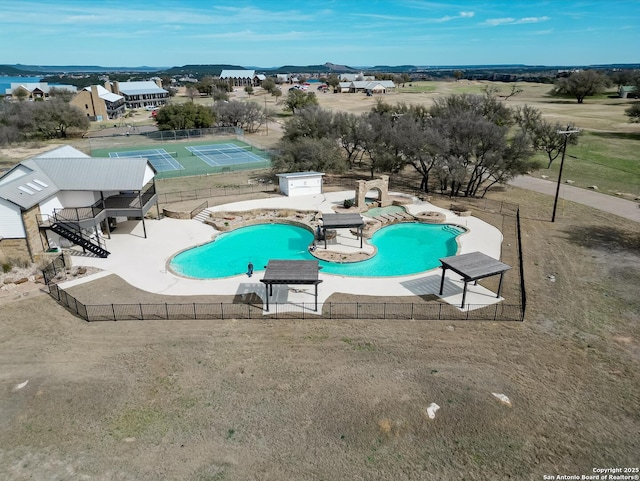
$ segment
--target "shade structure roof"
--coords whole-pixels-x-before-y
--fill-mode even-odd
[[[269,260],[262,282],[266,284],[317,284],[323,281],[318,279],[319,269],[319,262],[316,260]]]
[[[364,225],[364,221],[361,215],[357,213],[348,213],[344,214],[334,213],[336,214],[328,213],[323,213],[322,216],[323,227],[326,229],[337,228],[341,228],[360,227]]]
[[[273,292],[273,285],[284,284],[311,285],[315,285],[315,309],[317,312],[318,306],[318,284],[322,282],[318,277],[320,267],[318,260],[269,260],[263,279],[260,282],[264,283],[267,290],[266,301],[266,310],[269,311],[269,297]]]
[[[500,279],[497,296],[495,297],[500,297],[504,273],[512,267],[480,252],[473,252],[471,253],[448,257],[440,259],[442,271],[442,276],[439,293],[442,296],[446,270],[449,269],[463,277],[464,284],[463,288],[461,308],[464,308],[468,282],[474,281],[495,275],[500,274]]]
[[[460,275],[467,281],[472,281],[480,279],[505,272],[507,270],[511,269],[511,266],[503,263],[481,252],[474,252],[466,254],[439,259],[443,266],[455,272]]]

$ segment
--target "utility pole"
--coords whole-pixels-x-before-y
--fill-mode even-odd
[[[576,129],[571,130],[569,124],[566,130],[562,131],[557,131],[557,133],[565,136],[564,141],[561,162],[559,171],[556,191],[553,209],[552,222],[555,222],[556,212],[562,175],[567,145],[568,139],[571,134],[580,132],[580,130]]]
[[[267,99],[266,94],[265,92],[264,102],[265,106],[264,107],[265,123],[266,129],[266,135],[267,137],[269,132],[268,129],[268,122],[267,103]]]

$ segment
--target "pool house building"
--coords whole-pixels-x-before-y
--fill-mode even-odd
[[[104,236],[109,237],[118,222],[132,218],[142,220],[145,236],[144,215],[158,202],[154,179],[157,172],[146,158],[93,158],[69,146],[63,146],[21,162],[0,177],[0,254],[8,258],[28,258],[34,261],[38,255],[47,250],[75,245],[99,257],[107,257],[109,253],[105,244]]]

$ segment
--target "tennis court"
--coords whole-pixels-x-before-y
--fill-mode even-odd
[[[168,152],[164,149],[152,149],[150,150],[143,150],[123,152],[109,152],[109,157],[114,158],[147,158],[156,170],[156,171],[161,172],[178,170],[182,170],[185,168],[173,158],[177,156],[176,152],[172,153]]]
[[[211,135],[212,138],[198,142],[190,139],[186,141],[179,135],[174,136],[180,140],[156,140],[144,135],[132,135],[91,139],[91,156],[96,157],[147,157],[158,172],[155,179],[163,179],[187,176],[207,175],[232,171],[262,169],[269,168],[271,164],[270,152],[247,143],[239,139],[232,139],[226,134],[224,139],[217,139],[222,135]],[[172,134],[179,132],[162,132],[169,138],[173,138]],[[202,156],[206,155],[209,159],[204,159],[195,154],[199,151]]]
[[[192,146],[186,148],[191,154],[196,156],[211,167],[219,167],[240,164],[269,163],[269,160],[254,153],[252,146],[242,146],[232,143],[217,144]]]

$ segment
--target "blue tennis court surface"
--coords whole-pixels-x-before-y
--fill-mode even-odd
[[[108,157],[115,158],[147,158],[149,161],[158,172],[178,170],[183,170],[184,168],[181,164],[174,159],[173,155],[176,155],[168,152],[164,149],[154,149],[148,150],[122,152],[110,152]]]
[[[268,163],[268,160],[252,152],[250,147],[243,147],[230,143],[225,144],[217,144],[188,147],[185,148],[204,162],[213,167],[233,165],[238,164],[247,164],[259,162],[262,163]]]

